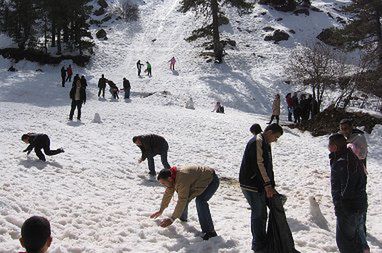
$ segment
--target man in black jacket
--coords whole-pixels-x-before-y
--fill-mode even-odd
[[[101,95],[101,91],[102,93],[102,97],[104,98],[105,96],[105,91],[107,80],[104,76],[104,74],[102,74],[102,75],[98,82],[98,89],[99,87],[98,97],[100,97]]]
[[[81,112],[82,104],[85,104],[86,100],[86,92],[85,87],[82,86],[81,83],[80,79],[77,79],[76,84],[77,85],[73,86],[70,92],[70,98],[72,99],[70,115],[69,116],[69,120],[73,120],[73,117],[76,106],[77,108],[77,119],[80,120],[81,120]]]
[[[133,142],[140,148],[142,152],[142,157],[137,161],[140,163],[144,161],[147,157],[148,162],[149,172],[150,175],[154,176],[156,175],[155,168],[154,160],[154,156],[159,155],[161,156],[161,160],[163,165],[165,169],[170,169],[170,166],[167,160],[167,155],[169,146],[166,140],[161,136],[153,134],[145,135],[137,136],[133,137]]]
[[[283,133],[283,129],[279,125],[274,123],[265,128],[264,132],[253,137],[248,143],[245,150],[241,165],[239,177],[239,182],[243,193],[248,202],[251,207],[251,229],[253,238],[252,241],[252,250],[256,252],[264,252],[266,247],[266,231],[267,211],[266,204],[267,198],[271,198],[276,194],[275,187],[271,148],[270,143],[275,142]]]
[[[130,93],[131,87],[129,80],[128,80],[125,78],[123,78],[123,87],[125,94],[124,98],[127,99],[131,98],[130,97]]]
[[[41,150],[42,149],[43,149],[45,154],[49,156],[52,156],[61,153],[65,151],[61,148],[60,148],[56,150],[51,150],[50,147],[50,141],[49,137],[45,134],[41,134],[29,133],[21,136],[22,141],[30,145],[22,152],[27,152],[28,156],[33,149],[34,149],[36,154],[40,160],[45,161],[46,161],[45,157]]]
[[[335,209],[335,213],[337,217],[336,238],[338,248],[341,253],[361,253],[369,251],[363,247],[362,238],[359,231],[362,230],[364,225],[363,221],[365,217],[367,208],[366,177],[365,168],[363,164],[352,151],[351,149],[348,149],[345,137],[341,134],[336,133],[329,137],[329,143],[328,148],[330,152],[331,178],[331,189],[333,202]]]

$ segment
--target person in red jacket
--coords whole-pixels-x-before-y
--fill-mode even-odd
[[[70,64],[69,66],[66,71],[67,71],[67,77],[66,81],[71,81],[71,80],[73,73],[71,66]]]

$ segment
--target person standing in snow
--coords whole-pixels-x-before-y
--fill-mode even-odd
[[[21,237],[19,240],[22,247],[26,249],[26,253],[46,253],[51,245],[52,241],[51,233],[51,229],[49,221],[46,218],[38,216],[32,216],[26,220],[23,224],[21,228]]]
[[[69,120],[73,120],[73,117],[75,109],[77,108],[77,119],[80,120],[81,120],[81,112],[82,104],[85,104],[86,102],[86,91],[84,87],[82,87],[80,79],[77,79],[76,84],[77,85],[73,86],[70,92],[70,97],[72,100],[71,106],[71,110],[69,116]]]
[[[77,80],[80,80],[80,78],[79,74],[76,74],[73,79],[72,86],[72,87],[76,86]]]
[[[101,95],[101,91],[102,93],[103,99],[105,96],[105,91],[107,80],[104,76],[104,74],[102,74],[102,75],[98,82],[98,89],[99,87],[98,97],[102,96]]]
[[[66,77],[66,70],[64,65],[61,69],[61,73],[62,83],[62,87],[65,87]]]
[[[25,143],[30,145],[22,152],[27,152],[27,155],[29,155],[33,148],[38,158],[42,161],[46,161],[46,159],[44,155],[41,150],[43,149],[45,154],[49,156],[51,156],[59,154],[64,152],[65,151],[61,148],[60,148],[56,150],[51,150],[50,147],[50,141],[49,137],[45,134],[27,133],[29,134],[23,134],[21,138],[21,140]]]
[[[253,238],[252,241],[252,250],[256,252],[263,252],[266,247],[266,232],[267,210],[266,206],[267,200],[276,195],[273,166],[271,148],[271,143],[277,141],[283,133],[283,129],[277,124],[273,123],[265,128],[264,132],[255,136],[247,143],[240,168],[239,179],[240,186],[245,197],[251,207],[251,229]]]
[[[217,102],[216,103],[214,109],[212,112],[221,113],[225,114],[224,113],[224,105],[223,107],[219,101]]]
[[[293,104],[293,100],[291,94],[292,93],[288,93],[286,96],[287,107],[288,111],[288,121],[290,121],[291,123],[292,119],[293,109],[294,105]]]
[[[86,89],[87,85],[87,81],[84,75],[82,75],[80,79],[81,85],[82,87]]]
[[[272,115],[269,123],[267,124],[271,124],[274,118],[276,118],[277,124],[279,124],[280,106],[280,96],[281,95],[277,94],[276,93],[275,98],[273,102],[272,109]]]
[[[156,175],[154,160],[154,156],[159,155],[161,156],[162,165],[169,170],[170,166],[167,160],[167,157],[169,146],[167,142],[164,137],[158,135],[152,134],[147,135],[133,136],[133,142],[141,149],[142,155],[138,162],[141,163],[147,158],[148,161],[149,173],[152,177]]]
[[[170,203],[175,191],[177,192],[178,200],[175,208],[170,218],[163,219],[160,224],[161,227],[168,227],[177,219],[186,222],[188,217],[188,205],[191,200],[195,198],[196,205],[199,222],[203,233],[202,238],[204,240],[209,240],[209,239],[217,236],[212,219],[209,207],[208,202],[213,196],[219,187],[220,181],[218,177],[213,169],[205,166],[200,166],[192,165],[190,166],[173,167],[169,169],[164,169],[159,172],[157,179],[162,185],[166,187],[166,190],[163,196],[159,211],[152,214],[149,218],[156,218],[160,216]]]
[[[175,57],[173,57],[169,60],[170,64],[170,70],[175,70],[175,65],[176,61]]]
[[[335,213],[337,218],[336,235],[336,240],[338,248],[341,253],[361,253],[370,252],[369,247],[364,244],[367,238],[362,238],[361,233],[364,228],[364,221],[366,218],[367,205],[366,180],[366,173],[363,164],[347,145],[345,137],[341,134],[337,133],[329,137],[329,143],[328,148],[330,152],[331,180],[331,190]]]
[[[293,100],[293,104],[294,108],[293,109],[294,123],[300,123],[301,121],[301,110],[298,97],[297,93],[294,93],[292,98]]]
[[[109,84],[110,88],[109,90],[112,95],[113,99],[119,99],[118,92],[119,94],[119,90],[117,86],[113,81],[109,80],[106,82]]]
[[[147,65],[146,72],[147,70],[147,75],[150,77],[152,77],[152,68],[151,64],[147,61],[146,63]]]
[[[125,93],[124,97],[125,99],[129,99],[130,98],[130,94],[131,86],[129,80],[128,80],[125,78],[123,78],[123,88]]]
[[[66,81],[69,81],[70,83],[73,73],[71,65],[69,65],[69,66],[66,71],[67,71],[67,77]]]
[[[144,65],[143,63],[142,65],[139,59],[136,64],[138,72],[138,76],[141,77],[141,69]]]

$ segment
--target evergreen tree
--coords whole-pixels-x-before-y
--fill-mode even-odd
[[[223,14],[220,7],[221,5],[225,5],[227,4],[240,10],[253,8],[253,5],[245,0],[181,0],[181,6],[180,11],[184,13],[188,11],[193,10],[198,13],[202,13],[204,17],[210,18],[212,15],[212,29],[214,52],[216,62],[221,63],[223,56],[223,46],[220,40],[219,25],[219,16]]]

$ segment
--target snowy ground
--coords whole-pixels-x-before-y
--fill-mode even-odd
[[[256,32],[240,37],[231,26],[231,34],[239,40],[251,42],[251,50],[228,51],[227,63],[217,67],[206,63],[198,55],[200,50],[182,40],[192,31],[193,14],[182,15],[176,11],[178,0],[154,0],[140,6],[142,22],[134,24],[117,24],[108,33],[109,41],[97,42],[96,56],[86,70],[75,67],[75,73],[85,74],[89,81],[87,102],[83,108],[82,122],[67,122],[71,102],[68,97],[69,87],[60,88],[59,67],[39,66],[24,61],[15,65],[19,72],[11,73],[6,71],[10,63],[0,57],[0,112],[2,119],[0,126],[3,151],[0,155],[0,253],[9,253],[21,250],[18,241],[22,222],[31,215],[44,215],[51,221],[54,240],[50,253],[107,252],[249,252],[251,238],[248,206],[236,182],[230,179],[236,179],[245,145],[250,137],[249,126],[257,121],[265,128],[274,92],[287,92],[291,88],[282,84],[282,69],[274,62],[285,62],[291,47],[303,39],[298,37],[280,46],[265,43]],[[313,138],[310,134],[285,128],[285,133],[273,147],[275,171],[279,192],[287,195],[286,212],[297,247],[302,252],[337,252],[335,241],[335,219],[330,193],[330,175],[326,137]],[[165,136],[170,145],[169,161],[171,165],[194,164],[208,165],[216,169],[220,177],[225,177],[217,193],[209,202],[218,237],[204,243],[198,236],[199,227],[194,203],[190,207],[190,221],[184,224],[177,222],[166,230],[158,227],[158,221],[149,219],[149,215],[158,209],[164,188],[146,178],[147,164],[136,164],[141,152],[131,141],[133,135],[155,133]],[[379,192],[382,187],[381,144],[382,128],[380,125],[368,138],[370,152],[368,162],[369,177],[368,182],[369,205],[368,220],[369,243],[373,252],[382,253],[381,205],[382,198]],[[22,151],[25,147],[20,138],[24,132],[44,132],[50,136],[52,148],[64,147],[66,153],[48,158],[46,163],[39,162],[33,153],[28,157]],[[96,80],[103,73],[119,85],[124,75],[131,80],[133,91],[131,101],[113,101],[107,93],[107,100],[97,98]],[[317,220],[310,215],[309,199],[312,195],[316,198],[329,225],[329,231],[320,228]],[[136,78],[135,63],[138,58],[153,63],[153,78]],[[323,19],[324,13],[312,13],[309,22],[318,24],[313,30],[305,31],[307,36],[330,24]],[[227,107],[225,116],[211,112],[214,99],[221,99]],[[283,20],[295,29],[303,20],[301,16],[283,16]],[[252,20],[252,17],[242,18],[241,23],[264,25],[274,21],[259,18]],[[176,72],[169,72],[167,62],[174,54],[179,60]],[[196,103],[196,110],[189,110],[182,107],[190,96]],[[141,95],[164,90],[169,91],[170,95],[155,94],[145,98]],[[96,112],[102,116],[102,124],[91,123]],[[251,59],[253,51],[266,56],[264,60]],[[321,8],[331,5],[330,1],[316,1]],[[170,214],[176,201],[174,200],[165,215]],[[156,158],[157,170],[161,168],[160,160]],[[257,7],[256,13],[263,11],[262,7]],[[273,16],[281,14],[268,10]],[[35,72],[40,67],[44,72]]]

